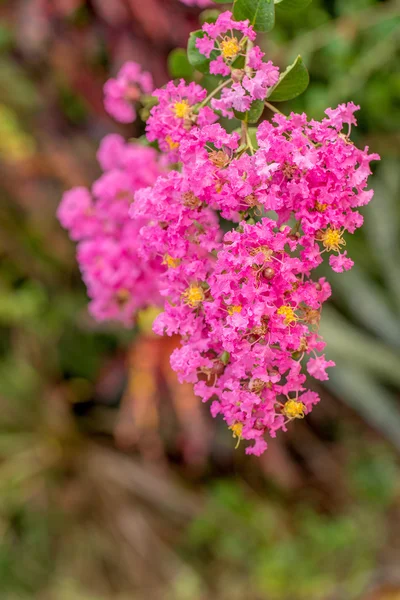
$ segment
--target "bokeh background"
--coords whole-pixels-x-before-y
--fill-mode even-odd
[[[283,68],[300,52],[310,70],[311,84],[305,95],[281,108],[306,111],[319,119],[326,107],[352,99],[362,107],[353,139],[383,156],[374,176],[375,199],[365,210],[365,228],[346,242],[356,265],[349,274],[330,274],[334,297],[323,315],[322,328],[328,343],[328,355],[338,363],[322,393],[323,401],[305,421],[294,423],[260,459],[247,457],[221,422],[213,420],[188,387],[177,385],[167,359],[175,341],[153,338],[146,325],[133,331],[94,322],[87,313],[85,291],[75,262],[74,247],[54,217],[62,192],[73,185],[89,185],[100,172],[94,156],[101,137],[115,130],[129,137],[143,134],[140,124],[135,130],[113,123],[102,108],[102,84],[127,59],[137,60],[153,73],[158,86],[168,79],[168,55],[175,47],[185,47],[189,31],[198,28],[199,10],[172,0],[2,0],[0,12],[0,600],[346,600],[400,600],[400,211],[399,207],[400,101],[400,3],[395,0],[316,0],[297,15],[278,10],[276,28],[262,42],[270,57]]]

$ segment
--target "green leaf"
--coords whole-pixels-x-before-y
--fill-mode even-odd
[[[290,100],[296,97],[302,93],[307,89],[309,82],[309,75],[307,69],[304,64],[302,59],[299,55],[294,62],[281,74],[278,82],[272,89],[268,96],[268,100],[277,102]]]
[[[279,7],[279,10],[288,11],[295,11],[300,10],[305,8],[310,4],[312,0],[275,0],[275,4]]]
[[[193,77],[193,73],[194,69],[188,60],[186,50],[178,48],[171,51],[168,57],[168,69],[170,74],[172,78],[183,78],[190,81]]]
[[[254,150],[258,149],[259,146],[258,145],[257,136],[256,138],[257,128],[255,127],[249,127],[248,130],[248,134]]]
[[[197,70],[203,73],[208,73],[210,61],[216,58],[217,54],[215,50],[211,53],[210,58],[206,58],[203,54],[202,55],[196,47],[196,39],[203,38],[206,34],[202,30],[198,30],[191,33],[188,42],[187,55],[189,63]]]
[[[233,11],[234,18],[237,20],[243,20],[248,19],[256,31],[267,32],[273,29],[275,22],[275,6],[273,0],[235,0]]]
[[[227,0],[213,0],[213,2],[220,4],[227,4]]]
[[[249,123],[257,123],[261,116],[263,112],[264,108],[264,102],[261,100],[255,100],[250,107],[249,111],[245,112],[234,111],[235,117],[240,120]]]

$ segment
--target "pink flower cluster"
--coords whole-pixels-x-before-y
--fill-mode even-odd
[[[77,257],[91,302],[89,307],[92,314],[97,320],[118,320],[127,325],[132,325],[136,312],[141,308],[154,304],[160,304],[160,297],[158,289],[158,276],[164,270],[160,260],[148,260],[137,257],[140,244],[139,231],[144,222],[139,219],[133,220],[129,218],[129,209],[133,200],[133,195],[138,189],[153,184],[162,171],[157,153],[154,149],[135,144],[127,144],[120,135],[109,135],[103,140],[98,153],[98,159],[104,172],[94,184],[91,191],[83,187],[75,188],[65,193],[58,209],[58,217],[63,227],[67,229],[72,239],[78,242]]]
[[[220,15],[215,23],[204,23],[203,28],[203,35],[196,40],[196,46],[200,53],[210,59],[210,73],[232,78],[233,84],[228,88],[223,88],[220,99],[213,99],[211,104],[214,109],[220,111],[225,116],[231,116],[231,108],[239,112],[247,112],[254,100],[264,100],[269,90],[279,81],[279,69],[270,62],[263,62],[264,53],[259,47],[248,43],[255,40],[255,32],[247,21],[238,22],[233,20],[230,12],[226,11]]]
[[[372,192],[365,190],[372,160],[380,157],[355,147],[342,131],[343,126],[355,124],[354,113],[357,107],[350,103],[328,111],[325,120],[308,122],[305,115],[275,116],[272,123],[264,121],[259,127],[257,135],[259,147],[253,154],[240,153],[238,133],[229,134],[218,124],[192,128],[180,142],[181,173],[158,179],[154,187],[138,192],[131,210],[133,218],[147,218],[150,223],[141,229],[146,260],[163,256],[168,271],[162,276],[162,294],[166,297],[165,310],[155,321],[154,330],[161,334],[180,333],[183,345],[172,354],[172,365],[182,379],[194,383],[196,392],[204,401],[212,400],[212,414],[221,414],[237,437],[255,441],[246,452],[259,454],[266,449],[265,433],[273,436],[292,419],[303,417],[320,400],[316,393],[307,388],[303,362],[307,361],[307,373],[318,380],[327,380],[326,368],[335,365],[322,354],[325,344],[318,333],[322,305],[330,295],[330,285],[323,279],[312,279],[313,272],[328,252],[330,265],[337,271],[349,269],[353,263],[342,250],[345,231],[351,233],[363,223],[358,208],[371,200]],[[210,209],[240,224],[223,237]],[[275,215],[275,220],[261,215]]]
[[[364,221],[358,209],[370,201],[374,192],[367,189],[371,161],[380,157],[358,148],[349,140],[357,108],[352,102],[327,111],[322,121],[308,120],[305,114],[275,114],[272,121],[262,121],[256,132],[257,144],[252,143],[246,124],[238,132],[228,133],[218,122],[218,113],[233,118],[233,110],[245,113],[255,101],[263,101],[280,76],[277,68],[263,60],[264,54],[254,43],[255,35],[248,21],[236,22],[229,11],[222,13],[214,24],[206,23],[196,41],[198,52],[210,61],[210,73],[221,75],[221,84],[210,94],[198,83],[172,82],[153,93],[158,102],[152,109],[146,127],[148,140],[157,144],[166,159],[159,161],[154,149],[125,143],[119,136],[107,136],[98,153],[104,173],[93,186],[91,195],[84,187],[66,193],[59,209],[59,219],[78,243],[78,257],[91,300],[91,310],[97,319],[116,318],[130,325],[137,309],[163,301],[164,311],[154,320],[155,333],[181,336],[182,344],[171,356],[171,364],[181,380],[193,383],[196,394],[210,403],[212,415],[221,414],[236,438],[251,441],[246,453],[259,455],[267,448],[266,435],[273,437],[293,419],[303,418],[320,399],[308,384],[308,375],[323,382],[334,363],[324,357],[325,342],[318,333],[322,306],[331,294],[329,283],[314,274],[326,255],[334,272],[349,270],[354,262],[347,256],[345,234],[352,234]]]

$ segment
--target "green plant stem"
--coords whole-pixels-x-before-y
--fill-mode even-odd
[[[197,112],[202,108],[226,86],[231,83],[231,79],[228,79],[219,85],[204,99],[198,107],[196,111]]]
[[[280,115],[286,116],[281,111],[271,104],[269,102],[265,101],[265,105],[268,109],[277,114],[282,114]]]
[[[241,144],[247,144],[248,130],[248,126],[246,121],[242,121],[241,124]]]

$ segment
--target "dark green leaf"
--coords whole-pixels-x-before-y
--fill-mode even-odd
[[[235,0],[233,10],[234,18],[237,20],[243,20],[248,19],[256,31],[267,32],[273,29],[275,21],[275,6],[273,0]]]
[[[285,71],[281,75],[277,84],[272,89],[267,100],[277,102],[284,101],[292,99],[304,92],[308,86],[309,82],[309,75],[301,57],[298,56],[293,64],[289,65]]]
[[[216,59],[216,51],[213,51],[209,59],[199,52],[196,46],[196,40],[205,36],[205,32],[198,30],[191,33],[189,38],[187,51],[188,61],[194,68],[203,73],[209,73],[209,66],[210,60]]]
[[[249,111],[245,112],[234,111],[235,117],[240,120],[249,123],[256,123],[260,118],[263,112],[264,108],[264,102],[261,100],[255,100],[252,104]]]
[[[252,145],[254,150],[258,149],[258,143],[256,135],[257,129],[256,127],[249,127],[248,130],[248,134]]]
[[[184,49],[178,48],[171,51],[168,57],[168,69],[170,74],[172,78],[183,78],[187,80],[191,80],[193,76],[194,69],[188,60],[186,51]]]

